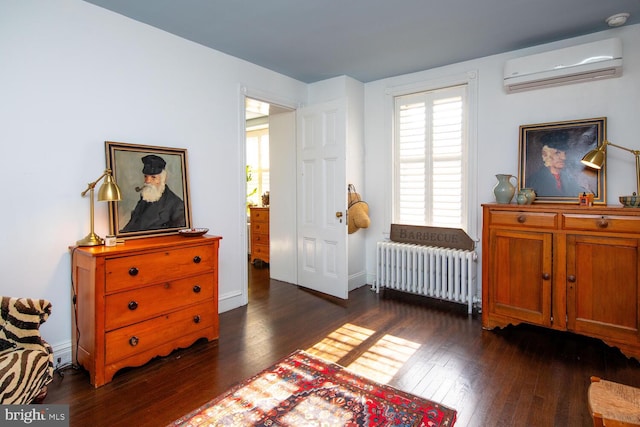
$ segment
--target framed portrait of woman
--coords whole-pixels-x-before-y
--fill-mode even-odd
[[[606,117],[538,124],[522,125],[519,130],[519,167],[518,188],[532,188],[536,194],[535,202],[558,203],[579,203],[580,195],[592,193],[596,204],[606,204],[606,172],[604,167],[598,171],[582,164],[581,160],[585,154],[603,144],[606,134]]]

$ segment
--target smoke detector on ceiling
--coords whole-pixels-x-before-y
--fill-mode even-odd
[[[629,13],[619,13],[608,17],[605,21],[609,27],[617,27],[621,26],[625,24],[630,15]]]

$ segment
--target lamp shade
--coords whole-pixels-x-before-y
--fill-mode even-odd
[[[121,201],[121,196],[120,190],[115,182],[111,174],[107,174],[101,186],[98,191],[98,201]]]
[[[581,162],[587,166],[596,169],[601,169],[604,164],[605,160],[605,151],[606,143],[595,149],[590,151],[582,158]]]

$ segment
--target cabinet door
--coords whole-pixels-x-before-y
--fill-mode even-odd
[[[494,230],[491,233],[489,277],[489,306],[490,314],[499,316],[509,323],[525,322],[545,326],[551,326],[551,284],[552,262],[552,233],[529,232],[506,230]]]
[[[586,335],[630,343],[637,343],[639,338],[638,327],[638,314],[640,282],[638,276],[640,259],[639,254],[639,239],[591,236],[569,235],[567,239],[567,299],[568,329]]]

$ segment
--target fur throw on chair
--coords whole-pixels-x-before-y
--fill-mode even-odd
[[[53,380],[53,349],[40,335],[39,326],[46,321],[51,313],[51,302],[39,299],[1,297],[0,306],[0,404],[26,404],[41,401],[46,395],[46,386]]]

